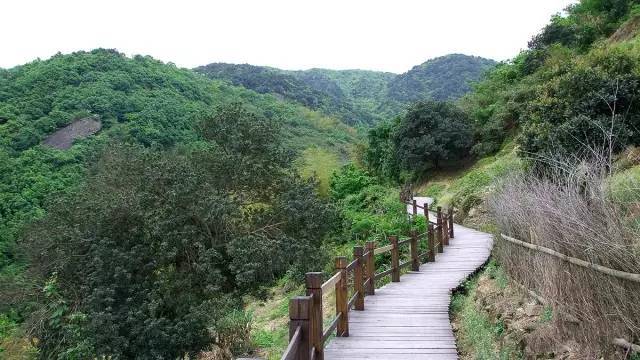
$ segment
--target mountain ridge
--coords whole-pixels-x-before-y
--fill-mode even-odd
[[[461,54],[450,54],[428,60],[401,74],[380,71],[359,69],[339,70],[316,68],[304,70],[284,70],[272,67],[246,64],[213,63],[192,69],[212,79],[227,81],[237,86],[242,86],[261,93],[273,93],[331,115],[336,115],[346,123],[352,125],[370,125],[399,114],[409,104],[416,101],[429,99],[440,100],[455,100],[470,91],[472,82],[480,80],[484,73],[498,63],[493,60],[480,57]]]

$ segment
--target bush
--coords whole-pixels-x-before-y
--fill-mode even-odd
[[[509,179],[489,202],[489,207],[501,232],[521,240],[552,249],[566,255],[607,267],[631,273],[640,273],[640,246],[638,229],[628,226],[624,219],[626,210],[613,201],[606,185],[606,160],[596,163],[555,160],[552,170],[543,179],[529,174]],[[553,314],[567,314],[581,322],[579,326],[569,329],[561,319],[553,318],[553,336],[561,341],[571,339],[578,341],[584,349],[595,357],[602,349],[612,349],[610,345],[614,337],[634,339],[639,336],[640,322],[640,288],[638,284],[601,273],[590,268],[580,267],[543,253],[533,251],[505,241],[497,241],[495,254],[512,278],[554,304]],[[639,199],[639,187],[635,188],[632,198]]]
[[[374,179],[365,171],[352,164],[350,164],[343,167],[337,172],[333,173],[330,184],[330,193],[332,198],[338,200],[343,199],[349,195],[358,193],[370,185],[374,184]]]

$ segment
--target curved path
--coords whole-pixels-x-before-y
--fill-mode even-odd
[[[443,254],[437,254],[436,262],[421,265],[420,272],[410,272],[402,276],[399,283],[390,283],[375,291],[375,295],[365,297],[365,311],[352,311],[349,315],[349,337],[338,337],[333,339],[325,350],[325,359],[401,359],[405,360],[420,359],[457,359],[456,343],[449,317],[449,306],[451,299],[451,292],[488,259],[492,245],[491,235],[454,224],[455,238],[450,239],[450,245],[445,248]],[[417,198],[419,205],[431,199],[425,198]]]

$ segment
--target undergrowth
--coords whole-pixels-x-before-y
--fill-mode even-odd
[[[460,289],[453,297],[451,304],[451,311],[458,325],[456,336],[459,349],[463,354],[473,354],[473,359],[480,360],[511,359],[521,359],[522,355],[516,346],[505,341],[502,337],[506,327],[502,320],[492,321],[486,313],[477,307],[475,300],[477,292],[479,274],[464,283]],[[506,288],[508,284],[507,274],[492,260],[483,272],[493,279],[500,288]]]
[[[447,206],[454,205],[463,215],[467,215],[472,208],[481,204],[497,180],[509,173],[519,170],[522,166],[522,161],[518,158],[516,148],[514,142],[508,142],[503,146],[502,150],[495,155],[486,157],[478,161],[472,168],[467,171],[452,177],[439,177],[436,173],[433,179],[418,189],[418,193],[434,198],[435,204],[443,206]]]

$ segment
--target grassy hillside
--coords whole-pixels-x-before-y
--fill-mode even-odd
[[[306,148],[319,148],[341,162],[348,157],[350,148],[357,136],[354,130],[336,119],[297,104],[279,100],[271,95],[262,95],[250,90],[211,80],[193,72],[143,56],[128,58],[113,50],[95,50],[67,55],[57,55],[47,60],[40,60],[8,70],[0,70],[0,265],[5,272],[16,264],[12,247],[23,225],[43,215],[43,204],[55,193],[64,192],[80,183],[87,164],[93,161],[93,157],[104,145],[114,141],[133,143],[156,149],[168,149],[177,145],[193,144],[197,140],[195,125],[199,120],[212,116],[217,106],[241,101],[248,109],[282,124],[288,149],[301,154]],[[78,143],[66,152],[39,145],[50,134],[75,120],[87,116],[94,116],[101,120],[103,127],[98,134]],[[306,159],[314,164],[308,153]]]

